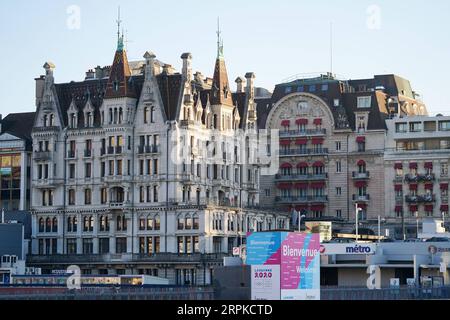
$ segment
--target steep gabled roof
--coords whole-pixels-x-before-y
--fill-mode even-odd
[[[211,105],[222,105],[233,106],[232,93],[229,84],[227,72],[224,58],[222,56],[218,56],[216,60],[215,68],[214,72],[212,88],[211,89],[210,101]]]
[[[28,112],[26,113],[14,113],[10,114],[4,118],[1,122],[1,130],[0,134],[8,133],[12,135],[25,140],[27,147],[31,146],[32,139],[31,137],[31,133],[34,123],[36,112]]]

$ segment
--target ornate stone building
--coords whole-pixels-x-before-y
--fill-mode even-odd
[[[169,278],[175,284],[211,283],[213,266],[222,263],[221,257],[242,243],[247,231],[289,227],[289,215],[251,209],[259,204],[259,163],[252,158],[256,147],[250,142],[257,129],[256,105],[254,101],[254,73],[247,73],[245,80],[238,77],[236,93],[231,92],[222,47],[219,43],[213,79],[192,72],[192,56],[188,52],[182,55],[182,72],[176,73],[173,67],[158,61],[153,53],[145,52],[145,62],[129,63],[123,45],[123,37],[119,36],[117,49],[112,66],[88,71],[85,81],[57,84],[54,79],[54,64],[44,64],[45,75],[36,80],[37,108],[33,132],[33,183],[32,201],[33,223],[33,255],[30,262],[46,271],[64,268],[71,264],[78,264],[84,273],[147,273]]]
[[[262,119],[261,127],[279,130],[279,148],[278,152],[279,172],[274,176],[261,176],[261,206],[276,206],[287,212],[295,210],[304,214],[308,220],[336,221],[337,231],[341,222],[342,228],[347,223],[347,228],[353,228],[351,222],[355,220],[357,207],[361,209],[359,220],[366,226],[372,227],[377,225],[378,216],[383,216],[385,211],[384,190],[385,192],[384,165],[385,135],[387,131],[385,120],[397,114],[422,114],[427,112],[425,106],[415,98],[408,81],[394,75],[376,76],[372,79],[341,81],[329,74],[314,78],[298,79],[294,81],[277,85],[271,98],[257,100],[258,118]]]

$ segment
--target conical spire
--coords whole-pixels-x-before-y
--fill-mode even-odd
[[[105,98],[133,97],[136,97],[135,93],[128,81],[131,75],[131,71],[129,65],[126,52],[124,49],[124,36],[120,32],[120,26],[121,22],[120,17],[120,7],[119,10],[119,16],[117,21],[118,27],[118,34],[117,48],[114,59],[111,69],[105,95]]]
[[[233,106],[231,89],[230,89],[223,51],[223,42],[221,38],[221,33],[219,24],[218,22],[217,39],[218,37],[217,46],[217,55],[211,91],[210,100],[211,105],[224,105]]]

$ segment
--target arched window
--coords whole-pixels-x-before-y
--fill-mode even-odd
[[[86,215],[83,219],[83,231],[85,232],[89,231],[89,217],[87,216]]]
[[[52,222],[50,218],[48,218],[50,217],[46,218],[46,221],[45,232],[51,232],[51,222]]]
[[[119,231],[126,231],[127,229],[127,223],[126,219],[124,215],[119,215],[116,220],[117,224],[116,225],[116,230]]]
[[[149,107],[144,107],[144,124],[147,124],[149,121],[150,116],[149,111]]]
[[[39,232],[44,232],[45,228],[44,218],[40,217],[42,218],[39,218]]]
[[[139,230],[141,231],[145,230],[146,226],[146,220],[144,216],[140,216],[139,221]]]
[[[194,214],[193,217],[193,228],[194,230],[198,230],[199,228],[199,218],[197,214]]]
[[[90,216],[89,219],[89,226],[88,230],[89,232],[93,232],[94,226],[94,221],[93,216]]]
[[[147,225],[147,230],[153,230],[154,228],[154,220],[152,216],[148,216],[147,219],[147,223],[146,221]]]
[[[58,232],[58,221],[56,217],[54,217],[52,223],[52,232]]]
[[[159,215],[156,215],[154,219],[155,223],[154,221],[154,230],[160,230],[160,219]]]
[[[55,118],[54,114],[51,114],[49,120],[49,126],[55,126]]]
[[[188,213],[185,217],[185,229],[187,230],[191,230],[192,228],[192,222],[191,217]]]
[[[119,124],[122,124],[123,120],[123,109],[121,108],[119,108],[119,112],[118,121]]]
[[[178,214],[177,223],[177,230],[184,230],[184,219],[181,214],[179,216]]]
[[[151,108],[150,117],[150,121],[151,123],[155,123],[155,117],[154,112],[155,114],[155,108],[153,105]]]
[[[103,216],[100,216],[99,224],[99,228],[101,232],[109,231],[109,221],[108,216],[101,215]]]
[[[43,117],[43,127],[47,127],[48,125],[48,117],[49,116],[45,115]]]

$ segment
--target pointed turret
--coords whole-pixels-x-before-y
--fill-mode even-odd
[[[105,99],[112,98],[131,97],[135,99],[136,95],[132,87],[129,82],[129,79],[131,75],[131,71],[129,65],[126,52],[124,48],[124,36],[120,34],[120,17],[119,15],[118,26],[118,35],[117,48],[114,59],[111,69],[109,79],[106,90]]]
[[[233,106],[232,95],[231,89],[229,85],[228,77],[223,52],[223,43],[220,36],[221,33],[218,27],[217,37],[218,35],[217,52],[217,56],[214,73],[212,86],[211,91],[210,101],[211,105],[224,105]]]

